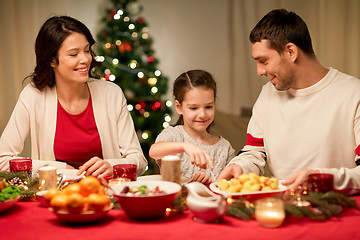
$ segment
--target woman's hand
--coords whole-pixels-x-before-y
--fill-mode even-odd
[[[66,164],[66,169],[76,169],[74,167],[68,164]]]
[[[208,163],[211,169],[215,168],[214,167],[214,164],[209,154],[205,151],[198,147],[193,144],[189,143],[184,143],[184,152],[189,155],[191,163],[196,165],[203,169],[206,169]]]
[[[83,164],[79,169],[78,175],[83,174],[81,173],[85,172],[85,176],[87,176],[91,175],[95,177],[104,177],[111,176],[113,172],[112,167],[108,162],[98,157],[93,157],[88,161]]]
[[[192,180],[190,181],[196,182],[194,181],[199,182],[200,182],[204,184],[209,184],[211,183],[211,179],[209,175],[208,176],[205,172],[199,171],[197,171],[194,176]]]

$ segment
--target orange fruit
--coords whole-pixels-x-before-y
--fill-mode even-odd
[[[58,194],[53,197],[50,202],[50,206],[56,211],[60,210],[67,211],[68,196],[64,194]]]
[[[100,185],[101,187],[100,181],[96,178],[92,176],[87,176],[89,177],[82,178],[79,183],[80,185],[80,192],[85,196],[87,196],[91,194],[92,193],[98,193],[99,191]]]
[[[68,195],[67,202],[67,206],[69,211],[74,212],[78,212],[82,211],[85,204],[85,200],[83,196],[79,193],[70,193],[72,194]]]
[[[73,183],[71,184],[70,184],[63,189],[62,192],[67,195],[71,195],[73,193],[80,193],[81,189],[80,184],[78,183]]]
[[[45,193],[44,198],[47,201],[51,201],[52,198],[60,193],[60,191],[56,188],[52,188],[50,189]]]
[[[100,194],[96,193],[93,193],[89,195],[87,199],[88,200],[89,210],[101,211],[110,203],[110,199],[105,195]]]
[[[106,195],[106,192],[104,186],[101,185],[99,188],[98,194],[102,195]]]

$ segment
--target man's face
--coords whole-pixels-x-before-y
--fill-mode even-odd
[[[266,40],[262,40],[259,42],[257,42],[252,45],[252,55],[253,59],[257,61],[257,73],[259,76],[263,76],[267,77],[277,90],[283,91],[294,87],[295,81],[294,72],[292,67],[292,63],[284,51],[281,55],[275,50],[269,47],[270,43]]]

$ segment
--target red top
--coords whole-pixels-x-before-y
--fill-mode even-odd
[[[96,156],[103,159],[101,143],[94,116],[91,97],[89,99],[88,105],[84,111],[77,115],[69,114],[62,106],[58,100],[57,120],[54,147],[54,152],[56,160],[63,161],[76,168],[78,168],[87,161]]]

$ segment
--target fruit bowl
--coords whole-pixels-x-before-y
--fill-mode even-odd
[[[114,197],[129,218],[139,221],[144,221],[154,219],[162,218],[166,212],[166,208],[171,207],[175,199],[176,195],[181,189],[180,185],[172,182],[164,181],[136,181],[132,182],[120,183],[112,186],[114,193]],[[154,189],[157,187],[162,191],[166,192],[158,195],[140,195],[136,196],[130,195],[126,193],[121,193],[125,187],[136,188],[145,185],[150,189]]]
[[[53,212],[59,219],[66,222],[79,223],[85,223],[92,222],[98,220],[102,218],[106,215],[109,210],[113,208],[113,204],[112,203],[102,211],[92,211],[72,212],[60,210],[56,211],[51,207],[49,207],[49,210]]]

